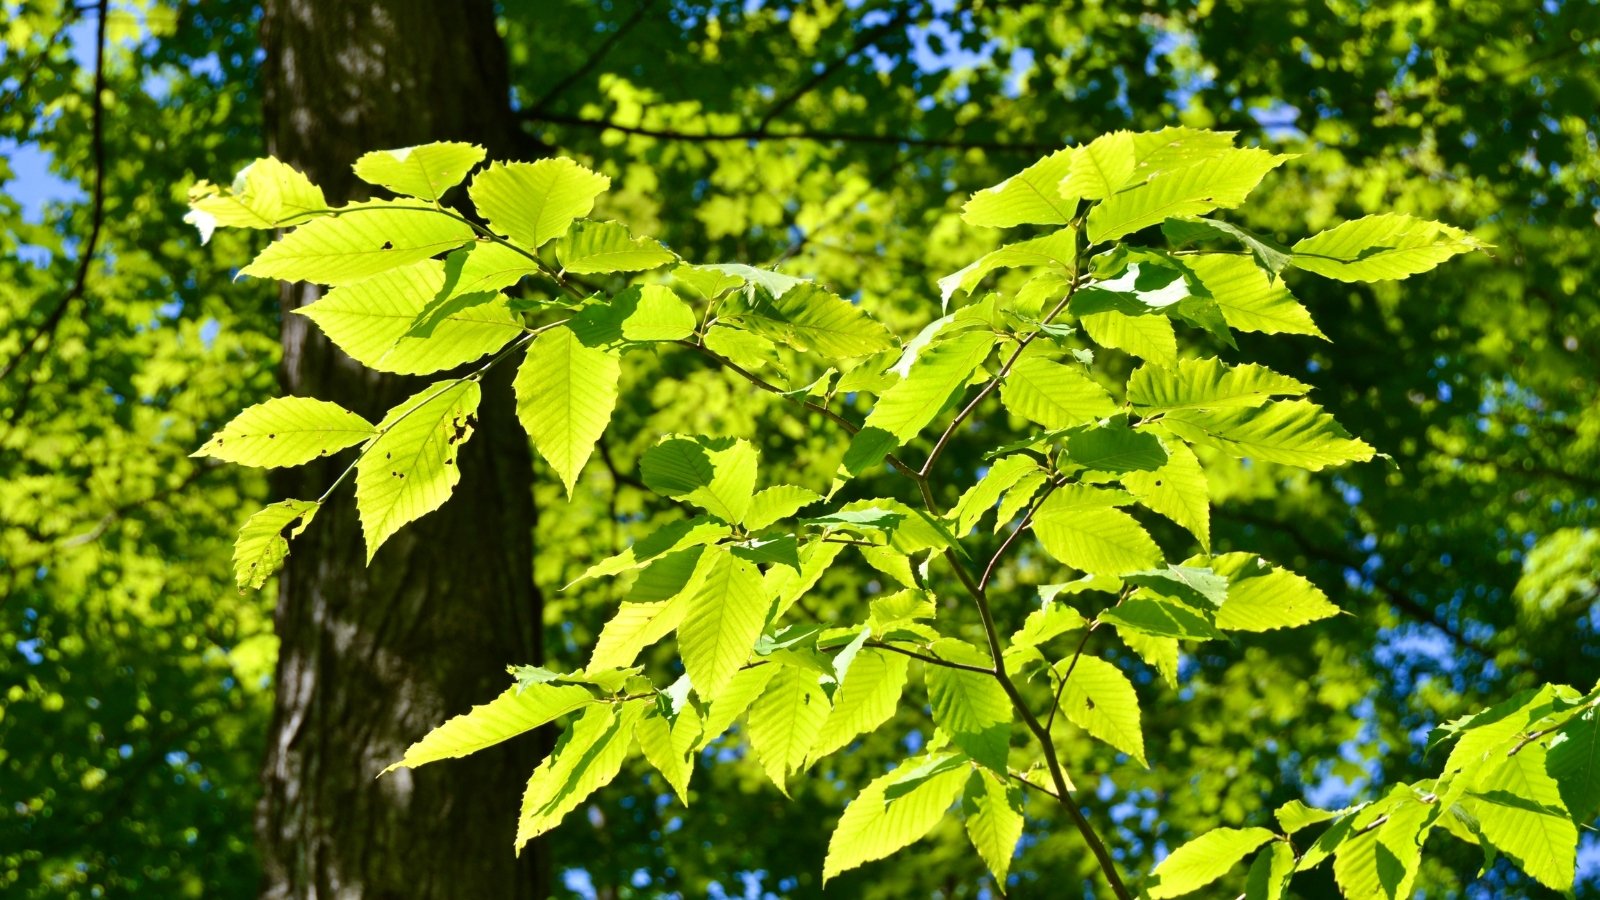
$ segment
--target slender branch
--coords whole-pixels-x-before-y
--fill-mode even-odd
[[[593,71],[621,39],[637,26],[652,6],[656,0],[640,0],[631,16],[623,22],[605,40],[601,42],[581,65],[560,80],[535,101],[529,108],[530,114],[537,114],[548,108],[551,103],[559,98],[578,81]]]
[[[1027,142],[1009,143],[993,141],[929,138],[907,135],[854,133],[825,130],[802,130],[786,132],[764,132],[749,128],[726,132],[685,132],[677,129],[624,125],[608,120],[545,112],[524,111],[519,115],[527,121],[603,130],[613,130],[632,135],[692,143],[792,141],[805,141],[825,143],[850,143],[956,149],[976,149],[1004,153],[1032,154],[1045,153],[1059,149],[1059,145]]]
[[[1061,676],[1055,692],[1047,719],[1046,727],[1047,731],[1051,728],[1060,706],[1061,699],[1066,685],[1084,651],[1090,635],[1095,629],[1098,623],[1091,623],[1086,629],[1075,650],[1067,669]]]
[[[1052,494],[1063,484],[1065,480],[1053,480],[1034,502],[1017,526],[1002,543],[990,560],[978,582],[978,586],[986,588],[1001,558],[1009,548],[1031,524],[1035,514],[1045,501]]]
[[[70,26],[74,24],[81,10],[70,3],[65,5],[62,11],[60,24],[51,34],[38,54],[30,60],[18,80],[17,86],[0,103],[0,116],[8,115],[11,111],[13,104],[26,95],[32,84],[34,78]],[[30,120],[19,132],[19,137],[25,140],[32,130],[32,124]]]
[[[952,669],[962,670],[984,675],[992,675],[994,670],[984,667],[965,664],[940,659],[931,655],[924,654],[891,644],[882,642],[869,640],[865,645],[876,648],[891,651],[929,664]]]
[[[93,165],[93,182],[90,231],[79,258],[73,285],[61,298],[37,330],[23,342],[16,355],[0,371],[0,381],[6,380],[32,352],[40,340],[51,338],[63,320],[70,306],[84,295],[89,272],[98,248],[104,217],[106,159],[105,155],[104,128],[105,55],[107,39],[107,0],[97,0],[97,12],[95,67],[92,87],[91,142]]]
[[[1020,340],[1016,349],[993,377],[987,381],[977,394],[955,417],[940,436],[923,465],[919,474],[926,478],[956,431],[976,410],[979,405],[1003,382],[1028,346],[1042,333],[1042,328],[1029,333]],[[1080,265],[1079,258],[1083,251],[1080,246],[1066,294],[1050,312],[1041,320],[1041,326],[1049,324],[1066,309],[1080,285],[1079,271]]]

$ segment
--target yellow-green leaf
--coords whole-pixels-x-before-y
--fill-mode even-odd
[[[677,630],[680,653],[696,692],[703,699],[712,701],[740,667],[747,662],[766,617],[768,603],[760,573],[754,564],[734,556],[724,548],[714,547],[705,551],[712,560],[689,606],[686,617]]]
[[[641,700],[617,704],[594,704],[565,731],[552,753],[535,771],[527,784],[518,821],[516,847],[519,854],[526,843],[553,828],[591,794],[615,778],[633,742],[634,728],[649,702]]]
[[[400,203],[377,201],[352,206],[303,224],[265,249],[240,275],[334,285],[348,284],[449,251],[472,239],[474,232],[469,224],[436,211],[412,208]]]
[[[450,189],[458,185],[473,168],[484,159],[486,152],[483,147],[461,142],[436,142],[413,147],[369,152],[360,157],[354,165],[355,174],[367,183],[385,187],[394,193],[436,202]]]
[[[319,502],[290,499],[271,504],[252,515],[241,528],[236,539],[233,558],[236,582],[240,589],[259,589],[277,570],[289,553],[288,539],[299,535],[309,524],[320,506]]]
[[[385,772],[400,768],[415,768],[435,761],[466,756],[542,726],[562,716],[595,702],[588,689],[582,686],[544,683],[525,687],[513,686],[489,703],[475,706],[470,712],[453,717],[407,748],[402,759],[388,767]]]
[[[1072,670],[1061,691],[1061,712],[1074,724],[1118,750],[1131,756],[1142,765],[1146,765],[1138,699],[1132,684],[1113,664],[1093,656],[1078,656],[1075,667],[1070,657],[1057,663],[1055,669],[1058,680],[1071,666]]]
[[[1247,855],[1274,837],[1272,832],[1263,828],[1217,828],[1188,842],[1174,851],[1152,871],[1147,895],[1153,900],[1183,896],[1211,883],[1224,875]]]
[[[363,418],[331,402],[306,397],[281,397],[245,409],[191,456],[208,457],[251,466],[274,467],[299,465],[362,442],[377,434],[377,430]]]
[[[517,400],[517,413],[540,455],[553,467],[571,497],[578,476],[609,423],[618,395],[620,361],[615,353],[585,346],[570,329],[559,327],[542,333],[531,345],[514,381]]]
[[[922,838],[939,823],[963,789],[970,771],[966,765],[951,766],[910,784],[890,798],[885,793],[923,764],[940,761],[941,757],[918,757],[907,760],[897,769],[875,779],[847,806],[830,839],[823,875],[824,883],[835,876],[868,862],[884,858]]]
[[[488,220],[492,229],[531,250],[566,232],[575,219],[587,215],[592,209],[595,198],[609,188],[610,178],[589,170],[569,159],[556,157],[529,163],[492,164],[474,177],[469,189],[469,195],[478,212]]]
[[[356,501],[365,536],[369,564],[380,546],[402,526],[443,505],[459,480],[457,456],[461,447],[473,432],[481,391],[477,381],[435,383],[392,409],[378,427],[384,433],[375,439],[356,466]]]

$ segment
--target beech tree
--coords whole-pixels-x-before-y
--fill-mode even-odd
[[[239,272],[332,287],[302,313],[354,359],[379,370],[434,373],[488,358],[465,374],[426,385],[373,422],[325,399],[283,397],[243,410],[196,454],[259,467],[293,466],[355,450],[320,496],[279,501],[249,517],[233,557],[240,587],[260,587],[349,480],[371,564],[386,541],[450,501],[480,419],[484,384],[501,365],[516,365],[516,417],[570,495],[610,422],[628,356],[693,352],[752,385],[744,403],[789,402],[847,439],[811,483],[765,483],[754,435],[663,434],[639,459],[636,479],[682,515],[583,573],[568,589],[602,578],[627,578],[626,599],[600,633],[586,665],[570,671],[510,664],[513,685],[417,741],[386,772],[472,755],[555,721],[563,734],[523,789],[514,849],[548,832],[638,755],[688,804],[693,771],[718,759],[706,751],[735,724],[777,790],[894,718],[916,672],[931,726],[915,730],[911,754],[860,788],[832,831],[822,882],[914,844],[958,805],[969,837],[1003,893],[1034,792],[1077,830],[1113,896],[1182,897],[1227,876],[1249,897],[1283,897],[1295,875],[1329,861],[1346,897],[1408,897],[1433,834],[1509,857],[1534,880],[1560,891],[1574,882],[1578,826],[1593,816],[1600,791],[1590,759],[1600,736],[1600,690],[1550,684],[1440,727],[1434,743],[1450,746],[1439,773],[1335,811],[1294,801],[1275,810],[1276,826],[1224,825],[1183,844],[1149,873],[1123,872],[1082,810],[1080,789],[1057,753],[1058,741],[1096,739],[1124,765],[1148,765],[1135,666],[1176,688],[1185,647],[1238,634],[1304,627],[1340,612],[1311,582],[1250,552],[1212,553],[1207,465],[1229,457],[1315,470],[1373,459],[1374,450],[1307,397],[1309,385],[1263,366],[1179,354],[1174,327],[1196,327],[1231,345],[1233,332],[1323,336],[1283,281],[1290,268],[1345,282],[1399,281],[1482,245],[1465,230],[1392,212],[1351,220],[1285,246],[1209,213],[1234,208],[1290,156],[1234,145],[1234,134],[1173,128],[1109,134],[1050,155],[964,204],[968,226],[1046,231],[999,247],[939,281],[943,315],[903,340],[826,285],[742,263],[694,264],[618,222],[585,218],[610,180],[566,158],[487,165],[483,147],[449,142],[364,154],[353,171],[396,197],[331,207],[307,177],[274,159],[257,160],[225,192],[202,183],[191,195],[191,219],[207,237],[218,226],[291,229]],[[1041,604],[1019,622],[995,618],[989,583],[1004,554],[1042,551],[1075,578],[1035,586]],[[836,618],[809,612],[806,596],[848,549],[870,568]],[[863,491],[856,478],[886,467],[908,482],[906,499]],[[982,430],[983,463],[942,456],[962,428]],[[1187,546],[1162,547],[1141,520],[1154,514],[1183,528]],[[966,543],[981,523],[1005,535],[986,563]],[[980,473],[948,508],[938,499],[952,469]],[[1017,268],[1028,278],[1013,291],[978,292],[993,273]],[[640,653],[672,635],[677,646],[664,665],[639,664]],[[468,215],[441,202],[471,172]],[[1123,384],[1103,359],[1115,353],[1138,362]]]

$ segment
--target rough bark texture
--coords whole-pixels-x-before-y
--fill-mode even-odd
[[[450,503],[391,537],[369,568],[350,490],[344,490],[295,544],[280,584],[276,624],[281,641],[277,694],[258,820],[266,898],[511,898],[547,896],[547,872],[537,852],[512,856],[517,799],[539,753],[528,739],[465,760],[374,778],[431,727],[504,690],[506,663],[539,658],[539,601],[532,583],[531,459],[513,414],[509,366],[487,382],[479,428],[460,455],[461,481]],[[307,172],[334,202],[365,196],[350,167],[360,152],[447,139],[478,141],[494,156],[527,155],[509,107],[505,54],[489,0],[267,0],[261,29],[266,56],[263,72],[269,151]],[[287,393],[333,400],[374,420],[431,380],[380,375],[355,364],[293,310],[318,298],[317,288],[296,284],[283,289],[283,385]],[[285,496],[316,497],[337,476],[334,466],[321,463],[288,473],[277,486]]]

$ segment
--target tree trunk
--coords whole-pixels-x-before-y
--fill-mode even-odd
[[[449,503],[391,537],[368,568],[350,489],[343,489],[294,545],[280,584],[276,621],[280,644],[277,690],[257,825],[267,898],[515,898],[548,896],[548,873],[537,852],[512,855],[518,797],[539,753],[527,738],[464,760],[374,777],[433,726],[501,692],[509,683],[505,665],[540,658],[540,602],[533,584],[531,463],[528,444],[514,418],[509,366],[487,381],[479,427],[460,455],[461,481]],[[490,0],[267,0],[262,23],[264,100],[270,153],[305,171],[335,203],[365,196],[350,167],[362,152],[448,139],[474,141],[503,158],[519,151],[518,129],[510,109],[505,54]],[[316,300],[320,289],[299,283],[281,291],[284,392],[332,400],[373,419],[432,380],[383,375],[366,370],[330,344],[295,308]],[[287,472],[277,486],[285,497],[317,497],[337,475],[335,464],[321,463]]]

